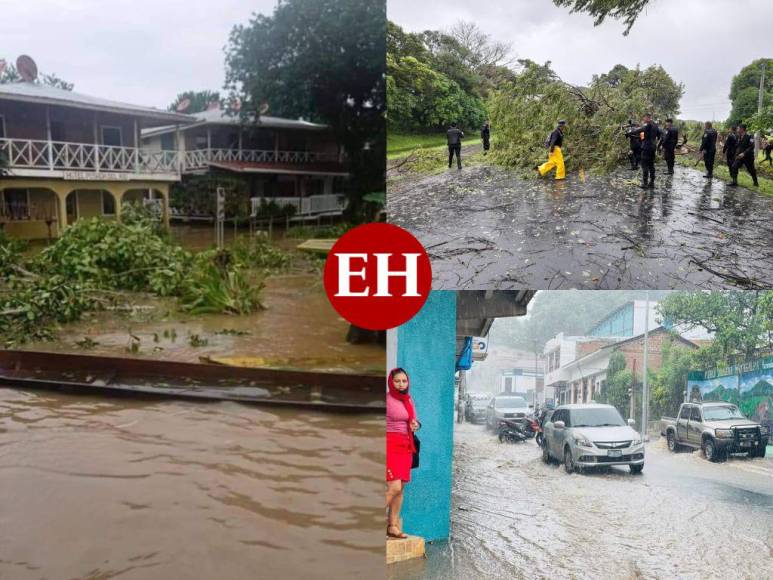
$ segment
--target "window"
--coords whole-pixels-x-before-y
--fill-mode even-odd
[[[699,410],[697,407],[693,407],[691,413],[690,420],[692,421],[696,421],[701,422],[701,415]]]
[[[115,146],[119,147],[122,146],[122,135],[120,127],[104,126],[101,128],[102,134],[102,144],[109,146]]]
[[[687,406],[683,406],[681,411],[680,414],[679,418],[684,419],[689,419],[691,407]]]
[[[195,146],[194,144],[195,149],[207,149],[208,147],[208,140],[206,135],[197,135],[195,138]]]
[[[115,200],[112,194],[106,191],[102,191],[102,211],[103,215],[108,216],[114,216],[116,212],[115,204]]]
[[[161,149],[164,151],[170,151],[176,149],[175,142],[175,135],[172,133],[166,133],[161,135]]]
[[[2,206],[2,213],[12,220],[29,219],[29,191],[26,189],[6,189],[3,191]]]
[[[0,115],[0,139],[5,138],[6,133],[5,132],[5,119],[3,115]]]
[[[51,134],[51,140],[57,142],[65,142],[66,138],[64,124],[62,121],[56,121],[52,120],[50,124]]]

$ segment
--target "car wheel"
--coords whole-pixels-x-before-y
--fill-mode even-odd
[[[551,462],[551,458],[547,443],[542,446],[542,459],[545,464],[550,464]]]
[[[535,440],[538,446],[542,447],[543,441],[543,437],[542,433],[538,433],[535,437]]]
[[[704,440],[703,447],[703,451],[706,458],[711,462],[719,462],[722,460],[720,451],[718,449],[713,439],[709,438]]]
[[[571,474],[575,471],[575,467],[573,461],[570,449],[567,447],[564,452],[564,467],[567,474]]]
[[[630,465],[629,466],[629,467],[631,474],[638,475],[636,474],[641,474],[643,470],[644,464],[632,465],[634,464]]]
[[[669,431],[667,434],[667,445],[670,452],[676,453],[680,447],[676,441],[675,435],[673,431]]]

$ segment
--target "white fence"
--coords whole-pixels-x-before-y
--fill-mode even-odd
[[[273,163],[302,164],[328,162],[334,162],[338,159],[336,155],[332,154],[298,151],[253,150],[249,149],[199,149],[195,150],[185,151],[183,159],[185,170],[208,168],[209,163],[226,163],[230,162],[239,163],[263,163],[268,164]]]
[[[325,195],[314,195],[306,197],[269,197],[251,198],[251,217],[255,217],[260,213],[261,205],[273,202],[280,207],[290,205],[296,208],[295,214],[301,216],[309,216],[323,214],[341,213],[347,207],[347,201],[345,196],[341,194],[327,194]]]

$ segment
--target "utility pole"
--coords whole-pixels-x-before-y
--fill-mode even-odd
[[[758,114],[761,118],[763,108],[764,85],[766,69],[766,60],[763,58],[761,65],[761,75],[758,93]],[[761,144],[761,129],[758,129],[755,135],[755,162],[759,155]]]
[[[646,440],[647,425],[648,417],[648,376],[648,340],[649,318],[649,293],[647,290],[646,294],[645,325],[643,364],[642,372],[643,376],[642,403],[642,420],[641,431],[643,441]]]

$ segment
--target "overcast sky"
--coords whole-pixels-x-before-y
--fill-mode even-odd
[[[773,0],[651,0],[649,8],[639,17],[628,37],[622,35],[624,25],[610,19],[594,28],[592,18],[555,7],[551,0],[389,0],[388,17],[406,30],[447,29],[459,20],[474,21],[495,39],[512,43],[515,56],[540,62],[552,61],[554,70],[567,82],[580,85],[588,82],[593,74],[606,72],[619,62],[629,67],[661,64],[676,81],[684,83],[685,93],[681,103],[681,118],[725,120],[731,111],[728,96],[731,78],[744,66],[758,58],[773,56]]]
[[[30,54],[42,72],[53,73],[75,84],[74,91],[135,104],[166,108],[179,92],[188,89],[221,90],[224,80],[224,48],[233,25],[248,23],[253,12],[271,14],[277,0],[29,0],[2,3],[0,15],[0,57],[14,64],[19,54]]]

